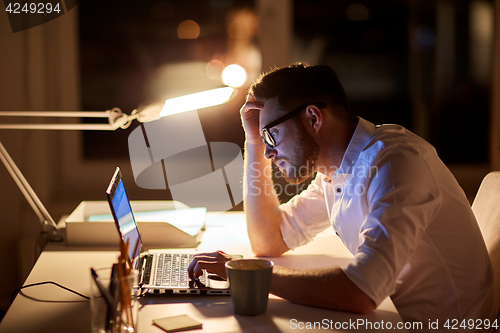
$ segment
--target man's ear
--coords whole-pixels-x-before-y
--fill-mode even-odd
[[[305,115],[305,116],[307,123],[307,127],[316,133],[318,133],[322,125],[323,119],[323,110],[314,105],[309,105],[306,110]]]

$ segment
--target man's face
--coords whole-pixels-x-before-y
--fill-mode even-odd
[[[292,119],[287,120],[270,129],[270,131],[274,137],[277,145],[273,148],[266,146],[265,157],[272,160],[284,174],[285,178],[289,183],[298,184],[304,181],[314,173],[314,168],[318,155],[319,148],[317,144],[307,131],[302,122],[301,119],[305,111],[302,112]],[[284,110],[279,107],[278,98],[276,97],[266,101],[260,115],[260,129],[291,110]]]

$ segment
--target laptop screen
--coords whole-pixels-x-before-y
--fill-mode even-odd
[[[107,192],[111,208],[120,233],[125,243],[129,243],[129,257],[133,260],[138,256],[141,250],[141,241],[137,226],[131,208],[119,170],[117,169]],[[137,242],[140,243],[135,254],[134,251]]]

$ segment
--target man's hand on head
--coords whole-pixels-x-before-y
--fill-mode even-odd
[[[219,275],[221,277],[226,278],[226,274],[225,265],[226,262],[233,259],[230,255],[227,254],[222,251],[218,251],[210,253],[202,253],[195,255],[193,259],[188,268],[188,274],[191,279],[195,279],[203,275],[203,270]]]
[[[265,102],[257,101],[255,97],[249,94],[247,97],[246,103],[241,107],[240,112],[243,127],[245,131],[246,137],[246,141],[252,144],[259,144],[261,143],[259,123],[259,114],[264,105]]]

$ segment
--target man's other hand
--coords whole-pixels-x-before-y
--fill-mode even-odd
[[[195,255],[188,268],[188,274],[191,279],[195,279],[203,275],[202,269],[212,273],[216,274],[221,277],[226,278],[226,274],[225,265],[226,262],[233,259],[230,255],[227,254],[222,251],[218,251],[210,253],[202,253]]]
[[[258,144],[262,143],[260,135],[259,120],[259,114],[264,105],[264,102],[260,102],[256,100],[254,96],[248,94],[246,102],[241,108],[240,113],[243,127],[245,131],[246,137],[246,141],[251,144]]]

